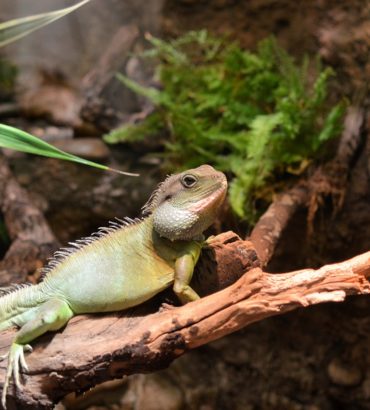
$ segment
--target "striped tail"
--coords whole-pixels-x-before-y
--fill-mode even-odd
[[[14,285],[4,288],[0,288],[0,331],[1,331],[14,326],[22,326],[27,321],[27,317],[32,310],[36,309],[39,305],[47,300],[47,295],[42,290],[42,283],[37,285],[26,284],[22,285]]]

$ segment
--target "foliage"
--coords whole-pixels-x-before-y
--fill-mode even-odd
[[[0,124],[0,147],[43,156],[65,160],[79,163],[101,169],[117,172],[126,175],[137,176],[137,174],[128,173],[110,168],[104,165],[87,160],[71,154],[67,153],[28,133],[16,128],[2,124]]]
[[[251,221],[256,218],[254,202],[259,198],[269,200],[278,180],[278,176],[301,173],[305,167],[318,153],[326,142],[340,133],[344,104],[340,103],[331,108],[326,107],[328,80],[334,74],[330,68],[322,69],[318,63],[316,78],[310,80],[308,59],[299,65],[271,38],[262,41],[254,53],[241,49],[238,45],[210,35],[205,31],[189,33],[178,39],[167,42],[154,38],[149,39],[153,48],[144,54],[159,59],[158,73],[162,86],[162,90],[144,87],[119,74],[121,82],[137,93],[145,96],[155,104],[157,111],[138,126],[126,126],[104,137],[110,143],[134,140],[155,135],[159,127],[168,132],[169,138],[165,143],[165,165],[172,169],[193,167],[203,163],[209,163],[233,176],[229,195],[230,203],[237,214]]]

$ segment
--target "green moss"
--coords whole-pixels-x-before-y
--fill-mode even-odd
[[[145,88],[121,75],[119,79],[132,90],[150,99],[158,109],[141,124],[116,130],[104,138],[111,143],[155,137],[160,129],[165,130],[169,136],[165,146],[165,167],[174,170],[192,167],[208,162],[231,176],[229,197],[232,208],[240,216],[252,222],[256,217],[256,200],[261,198],[266,205],[279,184],[279,177],[298,174],[316,157],[326,142],[340,133],[344,106],[342,102],[330,108],[327,103],[328,80],[334,74],[330,68],[322,68],[317,63],[315,79],[308,75],[309,62],[306,58],[299,66],[272,38],[262,41],[254,53],[241,49],[238,45],[210,35],[206,31],[192,32],[176,40],[167,42],[155,38],[149,39],[154,47],[145,54],[159,59],[158,73],[163,89]]]

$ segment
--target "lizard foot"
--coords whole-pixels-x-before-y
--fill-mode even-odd
[[[7,391],[9,387],[9,383],[12,376],[14,377],[15,384],[17,389],[21,388],[19,373],[20,367],[23,372],[28,371],[28,367],[25,360],[24,356],[24,352],[31,352],[33,348],[29,345],[22,345],[17,343],[13,343],[10,348],[9,353],[1,357],[0,361],[8,357],[8,364],[2,393],[1,402],[4,409],[6,409],[6,399]]]

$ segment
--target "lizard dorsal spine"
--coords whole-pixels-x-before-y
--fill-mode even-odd
[[[143,219],[137,218],[133,219],[126,217],[122,219],[116,218],[116,221],[110,221],[107,227],[100,227],[97,232],[95,232],[89,236],[79,239],[74,242],[69,242],[70,247],[65,247],[60,249],[54,253],[53,257],[49,260],[47,265],[41,270],[41,278],[43,279],[52,273],[55,268],[56,268],[62,263],[70,256],[83,249],[91,244],[96,242],[105,237],[119,230],[141,222],[143,221]]]

